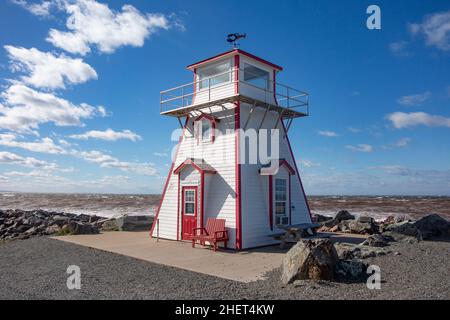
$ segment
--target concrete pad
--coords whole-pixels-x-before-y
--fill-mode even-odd
[[[142,260],[210,275],[241,282],[249,282],[264,279],[266,273],[280,266],[287,249],[282,250],[277,246],[273,246],[237,252],[230,250],[224,250],[215,252],[208,247],[197,246],[192,249],[191,242],[162,240],[157,241],[149,237],[149,232],[106,232],[101,234],[91,235],[58,236],[52,238],[58,240],[132,257]],[[331,239],[332,241],[343,242],[362,242],[366,238],[352,235],[333,233]]]
[[[106,232],[101,234],[91,235],[58,236],[52,238],[58,240],[124,255],[151,262],[179,268],[232,280],[244,282],[249,282],[264,279],[264,274],[280,266],[285,252],[277,247],[270,247],[238,252],[228,250],[215,252],[207,247],[197,246],[193,249],[190,242],[158,240],[150,238],[148,232]]]

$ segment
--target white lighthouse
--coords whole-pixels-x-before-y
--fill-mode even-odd
[[[191,240],[194,228],[205,227],[208,218],[224,219],[228,235],[228,247],[237,250],[273,244],[277,242],[270,235],[280,232],[282,226],[306,223],[311,223],[311,216],[299,173],[287,134],[294,118],[308,116],[308,97],[306,93],[278,83],[277,77],[282,67],[237,48],[190,65],[186,68],[193,72],[194,82],[161,92],[161,115],[178,118],[183,129],[164,188],[162,198],[151,231],[153,237],[175,240]],[[260,157],[263,139],[269,144],[268,149],[263,152],[268,157]],[[258,156],[253,155],[256,149]]]

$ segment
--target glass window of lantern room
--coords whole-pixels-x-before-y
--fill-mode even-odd
[[[264,90],[269,90],[270,88],[270,73],[267,71],[259,68],[253,65],[246,63],[244,63],[244,81]]]
[[[202,68],[197,71],[199,84],[199,90],[205,89],[229,82],[231,81],[231,60],[227,59],[227,60]]]

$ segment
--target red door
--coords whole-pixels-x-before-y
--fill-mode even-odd
[[[191,240],[194,228],[197,228],[197,207],[198,209],[197,201],[198,197],[197,196],[197,186],[187,186],[182,188],[182,240]]]

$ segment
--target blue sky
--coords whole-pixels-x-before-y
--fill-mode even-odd
[[[160,193],[166,177],[172,148],[171,133],[178,125],[176,120],[159,116],[159,91],[191,81],[193,76],[184,69],[186,65],[230,49],[224,39],[229,32],[247,32],[248,38],[242,42],[241,48],[285,67],[277,80],[310,93],[310,117],[296,120],[290,132],[290,137],[308,194],[411,194],[450,195],[450,3],[442,1],[278,1],[178,1],[133,1],[53,0],[41,1],[7,0],[0,4],[0,190],[60,192]],[[372,3],[381,8],[381,30],[368,30],[366,9]]]

